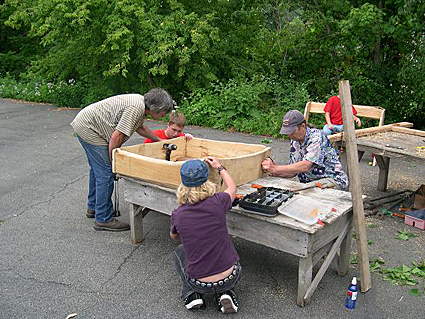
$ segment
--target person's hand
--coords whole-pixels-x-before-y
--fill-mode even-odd
[[[272,171],[275,165],[274,161],[270,158],[265,159],[262,163],[262,169],[270,173],[272,173]]]
[[[356,117],[355,120],[356,124],[360,127],[361,127],[362,123],[360,119],[361,118]]]
[[[329,130],[333,131],[334,129],[334,128],[333,124],[329,124],[329,126],[328,124]]]
[[[185,133],[185,139],[187,140],[191,140],[193,137],[191,134],[187,133]]]
[[[203,160],[208,163],[212,168],[216,169],[221,165],[217,158],[210,156],[207,157]]]

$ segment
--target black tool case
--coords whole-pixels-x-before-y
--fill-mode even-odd
[[[260,189],[243,197],[239,203],[239,207],[250,213],[258,214],[260,215],[272,217],[276,216],[278,207],[284,202],[293,197],[294,193],[288,190],[272,187],[265,187]]]

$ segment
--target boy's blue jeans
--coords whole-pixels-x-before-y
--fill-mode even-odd
[[[88,199],[87,208],[95,211],[95,218],[97,222],[107,222],[113,217],[113,207],[111,198],[114,187],[114,176],[109,156],[109,150],[108,146],[99,146],[87,143],[78,136],[77,137],[85,151],[88,161],[90,167]]]
[[[323,131],[326,136],[333,134],[338,133],[342,131],[343,131],[343,124],[341,125],[333,125],[333,130],[330,130],[328,124],[327,124],[323,127]]]

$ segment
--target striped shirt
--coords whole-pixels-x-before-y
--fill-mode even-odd
[[[145,107],[143,95],[137,94],[124,94],[110,97],[87,106],[80,111],[71,123],[75,133],[86,142],[95,145],[108,145],[113,132],[117,130],[125,135],[124,142],[128,140],[133,133],[139,128],[143,126]]]

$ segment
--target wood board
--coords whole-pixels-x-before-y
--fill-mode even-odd
[[[130,177],[177,189],[181,182],[180,175],[180,168],[187,159],[202,159],[208,156],[213,156],[219,158],[221,164],[226,167],[235,182],[237,186],[248,183],[265,175],[261,167],[262,161],[271,155],[271,148],[258,144],[249,144],[219,141],[196,138],[187,140],[183,137],[172,139],[154,143],[150,143],[118,148],[113,151],[113,160],[112,164],[113,172]],[[219,185],[220,189],[223,190],[225,186],[222,182],[218,173],[210,168],[209,180]],[[170,161],[165,160],[166,151],[162,146],[167,143],[177,145],[177,150],[171,152]]]

